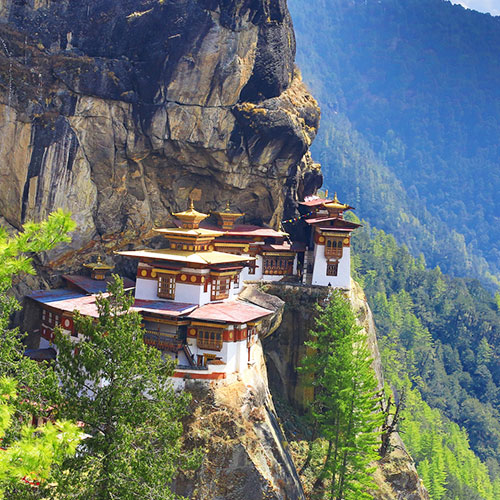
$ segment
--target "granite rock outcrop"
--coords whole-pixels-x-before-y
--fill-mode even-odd
[[[0,0],[0,214],[15,228],[27,220],[42,218],[58,206],[70,210],[78,224],[71,248],[50,253],[40,264],[51,270],[74,270],[88,254],[109,253],[130,244],[151,244],[153,226],[170,222],[171,212],[185,208],[191,194],[199,198],[196,205],[203,210],[218,209],[228,200],[252,220],[277,226],[284,210],[293,211],[298,195],[311,194],[321,182],[321,173],[306,154],[319,124],[319,109],[294,67],[295,41],[291,20],[284,0]]]
[[[193,500],[219,499],[244,500],[305,500],[303,489],[292,458],[287,448],[285,438],[267,384],[267,375],[260,343],[256,346],[261,351],[253,370],[249,370],[235,380],[209,384],[192,381],[187,383],[185,388],[193,394],[193,412],[185,425],[188,446],[198,446],[205,450],[202,464],[193,477],[179,477],[174,486],[176,492]]]

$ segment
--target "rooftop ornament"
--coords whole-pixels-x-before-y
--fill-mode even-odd
[[[332,202],[326,203],[324,205],[325,208],[330,211],[339,211],[339,212],[350,209],[354,209],[355,208],[347,204],[340,203],[338,199],[336,191]]]
[[[171,214],[182,222],[182,228],[187,229],[198,229],[200,222],[207,218],[209,214],[202,213],[197,211],[194,207],[193,199],[191,197],[190,202],[190,206],[188,210],[181,212]]]
[[[115,267],[109,265],[102,261],[101,257],[99,255],[96,262],[92,263],[84,263],[83,266],[91,269],[91,275],[92,279],[99,280],[105,280],[107,272],[113,269]]]
[[[227,201],[225,209],[223,211],[213,212],[212,213],[217,219],[218,225],[224,230],[228,230],[232,229],[236,220],[241,217],[246,215],[242,213],[232,212],[230,207],[230,203],[231,202]]]

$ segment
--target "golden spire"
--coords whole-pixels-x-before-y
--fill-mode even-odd
[[[103,262],[100,256],[98,256],[96,262],[88,263],[84,263],[83,266],[89,268],[91,271],[91,278],[98,280],[105,280],[107,271],[113,270],[114,266],[107,265],[105,262]]]
[[[207,218],[209,215],[197,211],[194,207],[194,203],[192,198],[190,198],[190,205],[188,210],[181,212],[171,214],[180,220],[183,228],[188,229],[198,229],[200,222]]]
[[[325,202],[324,207],[328,210],[337,211],[341,211],[346,210],[354,208],[347,204],[340,203],[338,199],[336,191],[332,202],[326,203]]]

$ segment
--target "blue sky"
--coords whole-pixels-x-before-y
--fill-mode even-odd
[[[494,15],[500,15],[500,0],[451,0],[453,3],[460,4],[465,7],[476,10],[482,12],[488,12]]]

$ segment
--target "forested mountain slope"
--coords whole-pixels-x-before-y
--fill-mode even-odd
[[[379,338],[379,345],[386,378],[399,395],[406,392],[408,406],[402,428],[404,440],[417,462],[420,474],[430,491],[432,500],[461,498],[496,499],[500,493],[500,294],[494,297],[476,280],[448,277],[437,268],[428,268],[423,257],[413,258],[406,248],[398,246],[392,236],[372,228],[366,223],[353,237],[355,276],[364,288],[373,312]],[[459,424],[466,432],[451,424],[449,419]],[[469,443],[476,456],[469,451]]]
[[[490,283],[497,281],[500,274],[500,201],[497,194],[500,190],[499,146],[500,126],[500,67],[497,62],[500,45],[500,19],[464,9],[443,0],[289,0],[298,40],[298,61],[306,81],[319,99],[322,111],[320,134],[313,147],[313,153],[322,161],[326,187],[338,190],[357,206],[362,214],[378,227],[389,230],[414,253],[422,251],[428,262],[456,275],[475,275]]]

